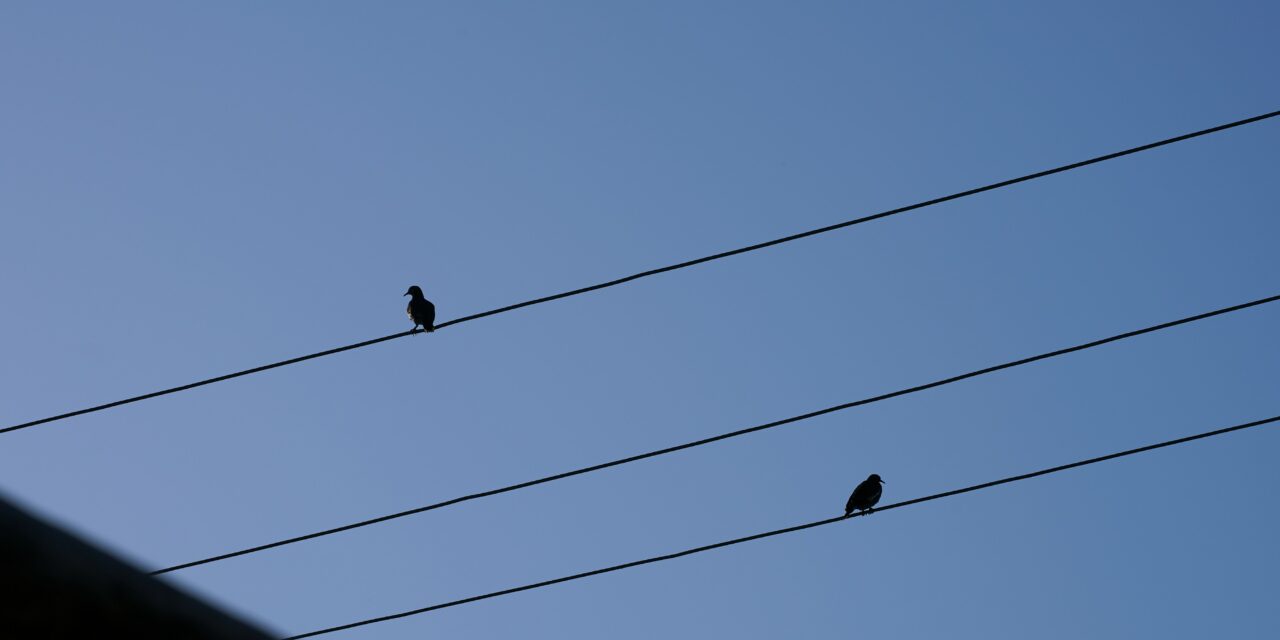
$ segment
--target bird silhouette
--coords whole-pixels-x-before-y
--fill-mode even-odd
[[[425,332],[433,332],[436,312],[434,304],[425,298],[421,288],[415,285],[409,288],[404,296],[412,296],[406,310],[409,317],[414,323],[414,331],[420,324]]]
[[[883,481],[878,474],[871,474],[868,478],[859,484],[850,495],[845,507],[845,517],[849,517],[855,509],[863,513],[869,513],[881,497]]]

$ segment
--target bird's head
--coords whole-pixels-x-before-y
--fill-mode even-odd
[[[884,485],[884,482],[878,474],[871,474],[868,478],[868,482],[876,482]]]
[[[410,287],[404,295],[407,296],[413,295],[416,298],[423,297],[423,293],[419,286],[415,285]]]

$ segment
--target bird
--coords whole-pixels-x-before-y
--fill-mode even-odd
[[[409,288],[404,296],[412,296],[406,310],[409,317],[415,324],[411,332],[417,329],[420,324],[425,332],[433,332],[436,312],[434,304],[425,298],[420,286],[413,285]]]
[[[883,481],[878,474],[871,474],[868,478],[859,484],[850,495],[845,507],[845,517],[849,517],[855,509],[863,513],[869,513],[881,497]]]

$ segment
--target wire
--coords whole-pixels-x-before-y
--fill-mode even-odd
[[[158,575],[241,556],[338,533],[482,498],[605,469],[780,426],[835,412],[929,389],[994,372],[1098,346],[1136,336],[1280,300],[1280,294],[1245,303],[1219,309],[1077,345],[985,368],[921,385],[838,405],[768,423],[649,452],[552,475],[512,485],[459,497],[437,503],[261,545],[193,561],[153,571],[150,575]]]
[[[1036,179],[1249,124],[1276,117],[1280,114],[1279,110],[1076,162],[866,216],[803,232],[683,262],[657,268],[601,283],[530,300],[451,320],[437,325],[438,329],[522,308],[616,286],[642,278],[689,267],[829,232]],[[411,330],[336,348],[162,390],[6,427],[0,430],[1,434],[99,411],[301,362],[368,346],[422,332]]]
[[[918,504],[1046,475],[1157,449],[1260,426],[1280,420],[1280,415],[1268,418],[1075,462],[905,501],[848,516],[839,516],[711,544],[673,553],[644,559],[457,600],[327,628],[288,637],[283,640],[296,640],[430,612],[478,601],[512,594],[602,574],[678,558],[716,549],[831,524],[854,517]]]

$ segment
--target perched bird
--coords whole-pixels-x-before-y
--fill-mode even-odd
[[[436,312],[434,304],[425,298],[421,288],[415,285],[409,288],[405,295],[412,296],[406,310],[409,317],[414,323],[415,330],[420,324],[425,332],[434,332],[434,323]]]
[[[847,501],[845,509],[845,517],[849,517],[855,509],[863,513],[871,512],[872,508],[881,498],[883,481],[878,474],[872,474],[856,487]]]

